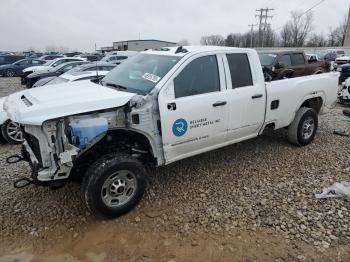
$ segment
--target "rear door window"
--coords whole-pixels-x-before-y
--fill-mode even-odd
[[[279,63],[280,63],[286,66],[291,66],[292,64],[292,63],[290,55],[284,55],[279,59]]]
[[[304,55],[302,54],[293,54],[291,55],[292,57],[292,64],[295,65],[301,65],[305,64],[305,62]]]
[[[250,64],[248,58],[246,54],[227,54],[226,56],[227,58],[230,70],[231,80],[232,84],[232,88],[237,88],[242,87],[249,86],[253,85],[251,70]]]
[[[117,60],[124,60],[128,58],[127,56],[117,56]]]

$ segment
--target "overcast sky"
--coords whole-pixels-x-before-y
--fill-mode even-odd
[[[321,0],[217,0],[213,1],[205,0],[122,0],[0,0],[0,50],[26,50],[31,47],[44,51],[46,46],[64,46],[72,50],[93,51],[95,43],[99,46],[111,46],[113,41],[133,39],[138,39],[140,34],[141,39],[157,39],[177,42],[185,38],[192,44],[199,44],[200,37],[204,35],[219,34],[225,36],[231,32],[244,32],[248,30],[248,24],[256,23],[255,9],[268,7],[276,9],[270,13],[274,16],[271,22],[273,28],[278,28],[285,23],[291,10],[307,10]],[[326,0],[314,10],[314,29],[327,34],[329,27],[336,27],[347,13],[350,4],[350,0]]]

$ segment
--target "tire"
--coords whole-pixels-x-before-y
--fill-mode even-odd
[[[316,111],[312,108],[302,107],[297,112],[293,121],[288,128],[288,138],[289,142],[295,145],[300,146],[304,146],[310,144],[313,140],[317,130],[318,126],[318,116]]]
[[[5,71],[5,76],[8,77],[14,77],[15,75],[15,71],[11,69],[9,69]]]
[[[23,133],[19,124],[11,121],[12,120],[6,120],[1,126],[1,134],[5,141],[11,144],[19,144],[23,143],[24,139],[23,137]]]
[[[2,135],[0,131],[0,144],[3,144],[7,142]],[[1,127],[2,127],[0,124],[0,129],[1,131]]]
[[[135,207],[141,200],[146,187],[146,171],[142,164],[136,159],[126,154],[118,153],[112,153],[104,156],[94,163],[88,170],[83,178],[82,189],[87,207],[91,212],[97,216],[107,218],[112,218],[117,217],[126,213]]]

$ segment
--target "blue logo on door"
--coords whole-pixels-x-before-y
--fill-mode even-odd
[[[178,137],[182,136],[186,133],[188,126],[187,121],[184,119],[180,118],[175,121],[172,128],[173,134]]]

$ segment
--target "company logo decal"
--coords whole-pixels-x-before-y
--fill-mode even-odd
[[[178,137],[180,137],[184,135],[187,131],[188,127],[187,121],[185,119],[179,118],[181,119],[177,119],[173,124],[172,130],[174,135]]]

